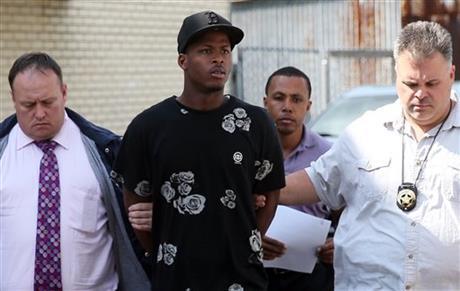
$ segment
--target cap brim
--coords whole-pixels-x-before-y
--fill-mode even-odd
[[[227,34],[229,38],[232,50],[235,45],[241,42],[244,36],[244,32],[240,29],[234,26],[226,24],[215,24],[217,25],[208,26],[194,32],[188,40],[184,44],[179,50],[179,53],[184,53],[188,46],[199,38],[205,33],[211,31],[221,31]]]

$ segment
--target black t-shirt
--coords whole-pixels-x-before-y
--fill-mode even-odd
[[[265,290],[267,282],[262,263],[261,240],[256,221],[253,193],[263,193],[281,188],[285,185],[282,155],[274,124],[264,109],[246,103],[227,94],[227,100],[219,108],[209,111],[197,111],[184,106],[173,96],[147,109],[135,118],[126,131],[114,170],[124,181],[125,188],[143,197],[151,197],[154,202],[152,231],[154,248],[157,252],[152,276],[153,290],[188,290],[192,291],[221,290]]]

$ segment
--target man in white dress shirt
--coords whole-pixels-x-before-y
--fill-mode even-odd
[[[334,240],[335,290],[460,290],[460,107],[451,90],[454,79],[455,68],[452,64],[452,44],[450,34],[438,24],[430,22],[416,22],[408,25],[402,30],[396,42],[394,52],[398,101],[366,114],[351,124],[331,149],[308,168],[287,176],[287,187],[282,190],[280,201],[285,204],[311,203],[320,200],[335,210],[345,205]]]
[[[120,190],[111,180],[109,175],[112,162],[121,139],[111,132],[89,122],[65,106],[67,98],[67,85],[63,82],[61,68],[51,57],[43,53],[28,53],[17,59],[9,72],[9,80],[16,113],[0,124],[0,290],[149,290],[148,279],[135,255],[125,228],[117,196]],[[58,207],[60,247],[50,243],[47,248],[56,248],[57,265],[50,271],[59,278],[54,285],[46,285],[47,277],[37,265],[36,252],[43,252],[38,250],[37,219],[40,215],[39,174],[41,183],[41,160],[44,155],[37,142],[53,142],[57,145],[54,151],[58,166],[60,200]],[[52,220],[57,215],[46,213],[45,220]],[[43,187],[40,183],[40,193]]]

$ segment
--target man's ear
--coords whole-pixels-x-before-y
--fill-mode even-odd
[[[267,96],[264,96],[263,99],[263,103],[265,108],[267,108]]]
[[[307,101],[306,111],[310,111],[311,106],[312,104],[312,102],[309,98]]]
[[[61,87],[63,98],[64,100],[64,104],[67,100],[67,84],[63,83]]]
[[[186,55],[181,53],[182,54],[179,54],[177,61],[178,65],[184,70],[186,70],[188,66],[187,57]]]
[[[450,78],[453,80],[455,80],[455,65],[452,65],[451,67],[450,74]]]

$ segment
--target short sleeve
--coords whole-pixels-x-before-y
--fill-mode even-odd
[[[255,182],[254,193],[264,193],[280,189],[285,186],[285,178],[283,158],[280,145],[279,138],[276,131],[273,120],[268,115],[265,111],[262,111],[260,122],[261,134],[260,138],[261,142],[261,148],[259,157],[256,157],[255,166],[256,173],[255,174]]]
[[[114,165],[114,175],[118,180],[122,182],[124,187],[128,190],[142,197],[151,197],[152,195],[151,167],[149,164],[148,145],[149,131],[146,127],[147,122],[139,114],[131,123],[128,127],[123,137],[119,152]]]
[[[315,161],[311,163],[311,166],[305,169],[313,184],[318,197],[326,205],[333,209],[339,209],[345,205],[344,197],[343,193],[354,190],[347,188],[348,182],[346,184],[342,174],[347,172],[352,173],[352,169],[347,170],[343,167],[353,167],[354,163],[347,159],[352,156],[346,144],[346,135],[344,134],[334,143],[330,150],[321,156]]]

